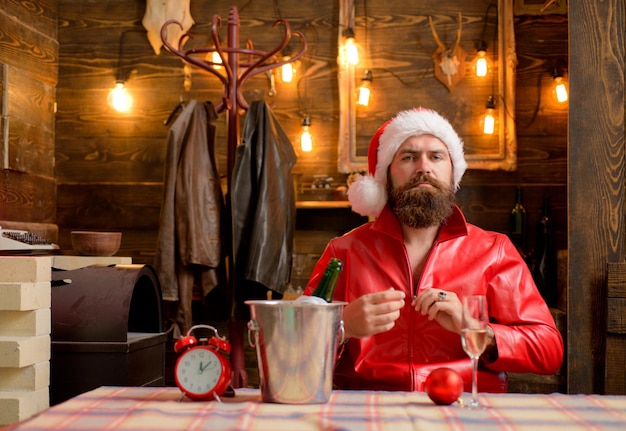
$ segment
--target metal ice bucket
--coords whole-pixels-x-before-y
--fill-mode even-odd
[[[283,300],[251,300],[246,302],[250,308],[251,319],[248,323],[248,337],[250,345],[256,350],[262,399],[266,402],[290,404],[311,404],[328,402],[332,389],[332,382],[337,344],[343,341],[343,322],[341,318],[345,302],[336,302],[325,304],[314,304]]]

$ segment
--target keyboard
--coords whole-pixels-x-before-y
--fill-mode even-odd
[[[4,229],[0,226],[0,255],[15,255],[53,254],[59,251],[59,246],[44,238],[34,233],[28,231],[22,230]]]

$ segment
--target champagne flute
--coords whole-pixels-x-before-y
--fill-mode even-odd
[[[486,299],[485,295],[471,295],[463,298],[463,307],[461,333],[461,337],[463,349],[471,359],[472,363],[472,396],[471,401],[468,407],[474,409],[479,407],[477,388],[477,383],[478,361],[480,356],[486,348],[487,344],[487,327],[488,321]]]
[[[301,286],[302,280],[302,275],[305,269],[307,269],[310,259],[310,255],[301,253],[293,253],[293,270],[295,271],[296,275],[295,279],[297,280],[298,284],[296,291],[301,292],[303,287]]]

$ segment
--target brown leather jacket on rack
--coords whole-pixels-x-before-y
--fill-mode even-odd
[[[236,297],[240,300],[265,298],[268,288],[282,294],[290,277],[296,214],[295,195],[291,170],[296,161],[296,156],[290,141],[267,104],[263,101],[256,101],[251,103],[244,122],[242,143],[237,147],[231,189],[231,198],[233,226],[233,245],[234,253]]]
[[[439,288],[455,292],[459,298],[473,294],[487,295],[490,323],[497,341],[498,357],[492,362],[481,361],[478,382],[479,392],[505,392],[507,388],[506,372],[546,374],[555,374],[563,361],[563,341],[548,308],[534,284],[530,271],[509,239],[503,234],[486,231],[467,223],[458,206],[440,230],[426,262],[419,280],[414,280],[402,236],[401,224],[387,205],[378,218],[339,238],[331,240],[315,268],[305,290],[308,295],[314,290],[330,258],[337,257],[345,263],[334,294],[333,300],[350,302],[364,294],[393,288],[406,292],[405,305],[391,330],[372,336],[348,341],[335,369],[335,384],[343,389],[396,390],[408,391],[423,390],[426,377],[435,368],[446,366],[458,370],[463,377],[466,391],[471,391],[471,361],[462,348],[460,335],[449,331],[412,309],[410,298],[426,289]]]
[[[200,285],[203,297],[218,285],[225,285],[223,247],[223,198],[214,155],[217,112],[210,102],[203,103],[192,99],[186,106],[169,130],[164,183],[164,192],[160,217],[160,226],[154,265],[160,281],[164,301],[173,301],[177,309],[174,319],[182,335],[192,326],[191,306],[194,284]]]

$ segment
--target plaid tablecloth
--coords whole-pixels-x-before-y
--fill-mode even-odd
[[[237,389],[235,398],[223,398],[221,402],[195,402],[183,397],[176,388],[166,387],[102,387],[55,406],[29,420],[14,426],[10,430],[132,430],[136,431],[181,430],[265,430],[269,431],[330,430],[370,431],[439,430],[515,431],[520,430],[538,431],[579,430],[626,430],[626,396],[568,395],[480,394],[484,409],[469,410],[457,404],[450,406],[436,406],[422,393],[373,392],[365,391],[333,391],[329,403],[312,405],[292,405],[263,403],[259,391],[251,389]]]

